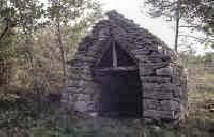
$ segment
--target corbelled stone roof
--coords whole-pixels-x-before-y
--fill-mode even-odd
[[[107,13],[106,12],[107,19],[104,19],[98,22],[93,28],[90,34],[86,37],[83,40],[80,44],[77,56],[97,56],[93,54],[98,54],[96,51],[100,50],[102,54],[109,45],[111,41],[115,41],[120,44],[121,48],[125,49],[127,52],[131,54],[131,56],[136,57],[137,54],[141,54],[141,52],[150,54],[162,54],[163,51],[165,55],[166,53],[166,48],[167,50],[167,55],[172,56],[173,56],[174,52],[166,46],[166,44],[158,38],[152,34],[146,29],[143,28],[139,25],[134,23],[133,21],[126,18],[121,14],[120,14],[114,10]],[[160,50],[160,46],[162,50],[163,46],[164,47],[164,51]],[[100,55],[94,58],[96,58],[102,56]],[[79,57],[74,57],[76,59]]]
[[[100,21],[95,25],[91,32],[80,44],[79,49],[72,60],[71,59],[69,67],[70,77],[69,75],[67,94],[65,96],[71,103],[73,108],[81,112],[99,112],[105,109],[99,99],[104,96],[100,93],[107,90],[102,89],[107,87],[107,85],[104,86],[105,80],[105,73],[109,82],[115,82],[111,79],[119,80],[113,77],[114,74],[127,71],[123,75],[128,77],[121,76],[125,79],[130,79],[133,74],[132,72],[137,72],[139,79],[133,82],[140,82],[142,87],[139,87],[142,93],[139,97],[143,103],[141,116],[150,124],[152,119],[156,123],[160,123],[156,121],[170,122],[174,124],[178,123],[180,120],[185,118],[187,107],[187,79],[182,67],[178,66],[173,57],[173,51],[167,47],[165,43],[152,34],[147,30],[134,23],[132,20],[127,19],[122,15],[114,11],[112,11],[106,14],[108,18]],[[118,59],[118,62],[121,62],[125,56],[125,65],[114,65],[114,59]],[[119,88],[112,88],[113,92],[119,92],[116,94],[120,94]],[[109,61],[107,60],[111,60],[107,67],[101,64]],[[132,92],[132,85],[130,89],[130,95]],[[134,66],[134,71],[129,69]],[[127,59],[127,52],[130,56]],[[118,58],[115,56],[117,52]],[[116,110],[109,110],[110,112]]]

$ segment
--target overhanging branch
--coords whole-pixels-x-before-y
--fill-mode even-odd
[[[214,40],[207,38],[199,38],[194,36],[186,35],[179,35],[179,37],[187,37],[195,39],[201,42],[212,41],[214,42]]]
[[[7,33],[9,29],[9,26],[7,25],[0,36],[0,42]]]

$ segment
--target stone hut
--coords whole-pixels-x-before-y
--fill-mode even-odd
[[[183,71],[182,67],[177,64],[176,54],[159,39],[146,30],[115,11],[106,13],[106,18],[96,24],[89,35],[83,39],[75,56],[69,63],[70,78],[68,82],[67,92],[65,96],[69,101],[72,108],[78,111],[90,114],[91,113],[95,113],[100,116],[113,117],[126,117],[141,118],[148,122],[160,121],[177,123],[185,117],[187,105],[187,81]]]

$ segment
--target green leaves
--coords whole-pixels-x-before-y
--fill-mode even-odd
[[[7,86],[11,89],[15,90],[23,89],[29,92],[36,88],[35,83],[37,83],[37,88],[40,88],[41,92],[53,91],[56,92],[62,87],[62,81],[64,78],[62,75],[62,62],[65,62],[72,58],[82,37],[86,35],[88,29],[101,15],[101,11],[99,3],[95,0],[45,0],[47,1],[39,0],[0,0],[0,59],[6,61],[10,60],[12,65],[10,69],[6,68],[4,72],[0,73],[0,81],[7,81],[9,82]],[[6,79],[1,79],[6,73],[10,73],[9,69],[13,73]],[[64,53],[59,53],[63,47],[64,49]],[[4,68],[0,65],[0,70]],[[65,61],[62,60],[64,56]],[[59,44],[59,38],[61,43]]]
[[[157,16],[157,15],[160,16],[162,15],[167,16],[174,18],[175,12],[177,10],[179,10],[180,16],[182,19],[190,23],[190,24],[196,21],[196,23],[203,23],[214,24],[214,2],[209,0],[175,0],[177,1],[167,0],[164,1],[160,0],[146,0],[146,2],[145,2],[147,6],[150,6],[150,14]],[[177,5],[178,4],[181,6],[177,7]],[[157,13],[155,12],[158,11]]]
[[[0,14],[1,12],[0,19],[3,22],[0,22],[0,23],[11,28],[15,28],[14,27],[18,28],[21,32],[26,33],[28,34],[33,32],[34,27],[37,25],[38,21],[41,17],[41,15],[43,12],[42,8],[42,4],[38,4],[40,3],[36,0],[24,0],[26,1],[20,0],[3,0],[2,5],[2,6],[0,9]]]
[[[61,23],[68,24],[76,21],[82,18],[84,18],[85,15],[87,15],[87,13],[90,13],[97,10],[99,8],[99,4],[96,2],[92,0],[49,0],[50,4],[50,5],[47,10],[46,15],[46,16],[54,22],[55,21],[57,21]]]

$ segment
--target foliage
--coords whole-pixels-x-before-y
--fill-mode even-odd
[[[62,34],[61,29],[62,25],[69,26],[75,25],[77,23],[82,22],[83,19],[84,21],[85,15],[87,16],[91,14],[95,17],[92,18],[96,18],[98,16],[96,16],[98,12],[96,11],[99,9],[99,5],[96,3],[92,3],[92,1],[82,0],[75,1],[67,0],[50,0],[50,5],[48,8],[47,13],[47,17],[49,18],[51,26],[52,24],[56,29],[56,31],[55,32],[57,45],[60,51],[61,60],[62,64],[63,73],[64,75],[64,79],[66,79],[67,75],[67,68],[66,64],[67,60],[65,46],[62,39]],[[87,22],[91,23],[90,22],[89,19]]]
[[[50,91],[54,92],[58,91],[63,87],[62,82],[64,79],[62,65],[66,66],[67,60],[71,59],[82,37],[88,32],[88,28],[100,18],[101,14],[100,6],[98,2],[94,0],[83,0],[79,1],[67,0],[52,0],[44,5],[41,0],[1,0],[0,3],[0,73],[1,80],[0,87],[8,88],[4,90],[10,90],[15,91],[20,90],[21,92],[26,91],[35,91],[42,94],[47,93]],[[10,81],[6,85],[1,85],[2,81]]]
[[[94,16],[98,14],[100,14],[99,13],[100,7],[99,3],[94,0],[80,0],[76,1],[72,0],[49,0],[50,4],[50,6],[48,7],[46,16],[52,21],[55,22],[59,21],[60,23],[69,24],[76,21],[76,19],[81,19],[85,17],[87,17],[87,15],[93,14]]]
[[[212,62],[214,59],[214,53],[206,53],[204,57],[204,61],[205,63],[208,62]]]
[[[176,25],[177,30],[178,30],[183,27],[187,27],[187,28],[199,30],[204,32],[207,34],[207,38],[198,38],[193,36],[189,36],[189,38],[196,40],[197,40],[202,43],[206,43],[206,44],[211,46],[212,47],[214,42],[213,37],[214,33],[213,32],[214,28],[213,23],[214,25],[214,4],[212,0],[146,0],[146,5],[150,7],[149,14],[153,17],[157,17],[164,16],[168,18],[167,20],[171,20],[169,21],[175,20],[176,22],[177,27]],[[179,23],[181,19],[186,22],[184,26]],[[179,37],[184,36],[182,35],[178,35],[179,31],[176,31],[177,36],[175,37]],[[188,35],[184,35],[186,37]]]
[[[2,42],[2,40],[6,39],[12,35],[19,34],[27,34],[29,35],[37,29],[40,24],[39,19],[41,18],[44,11],[42,10],[43,5],[38,2],[38,0],[24,0],[26,1],[18,0],[1,0],[0,3],[0,25],[1,29],[0,34],[0,42]]]
[[[147,0],[146,3],[147,4],[151,5],[151,6],[156,9],[151,9],[151,14],[155,16],[159,16],[163,15],[171,18],[175,18],[175,14],[176,10],[179,10],[180,16],[180,18],[184,18],[187,22],[191,23],[195,23],[196,19],[199,22],[205,22],[203,23],[213,24],[213,20],[214,10],[213,4],[214,4],[212,0],[163,0]]]
[[[9,78],[12,76],[10,75],[11,69],[11,65],[8,65],[13,63],[13,59],[11,58],[15,58],[20,55],[17,51],[19,44],[20,40],[24,41],[25,37],[31,37],[33,33],[38,27],[40,25],[39,20],[41,17],[42,12],[43,14],[42,5],[36,0],[25,0],[27,1],[19,0],[1,0],[0,3],[0,56],[0,72],[1,82],[0,88],[3,84],[1,83],[8,84]],[[3,82],[6,81],[8,82]]]
[[[15,103],[11,103],[6,107],[1,107],[0,112],[0,133],[1,137],[15,136],[50,137],[54,136],[63,137],[68,137],[72,136],[77,137],[89,136],[94,137],[107,137],[111,136],[118,137],[124,136],[135,137],[140,137],[144,136],[151,137],[157,137],[161,136],[166,137],[171,137],[190,136],[199,137],[203,136],[210,137],[213,135],[211,131],[213,122],[212,115],[208,113],[203,113],[200,108],[200,113],[196,113],[195,111],[191,111],[191,117],[187,120],[191,120],[185,125],[184,125],[179,129],[168,129],[162,128],[155,126],[143,126],[140,119],[123,119],[97,118],[90,118],[78,115],[78,114],[75,115],[71,113],[65,111],[61,105],[56,103],[45,101],[18,99]],[[197,104],[197,108],[202,105]],[[0,107],[2,103],[0,100]]]

